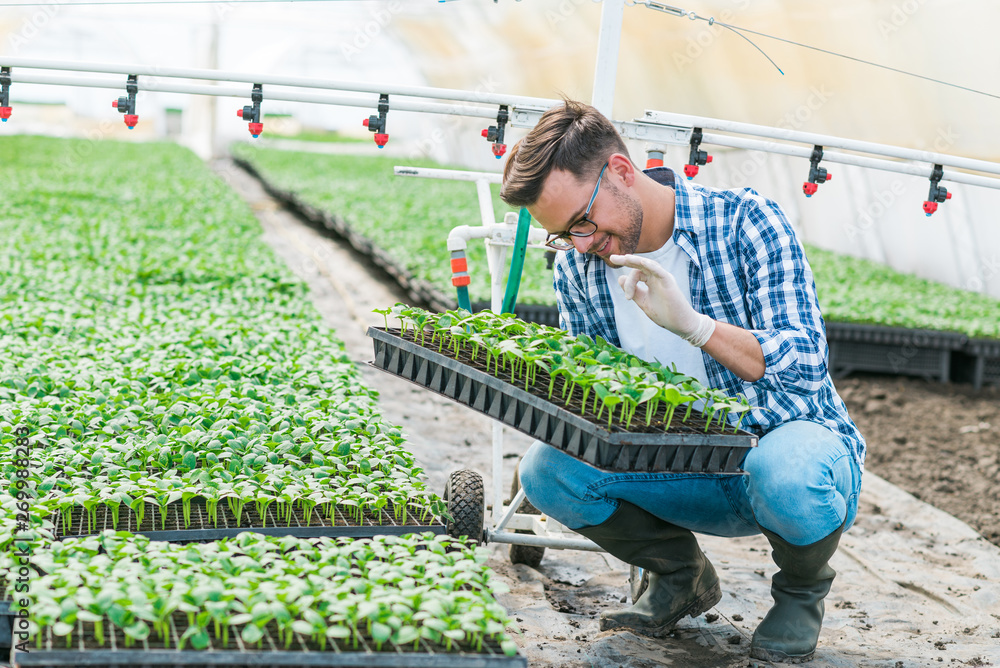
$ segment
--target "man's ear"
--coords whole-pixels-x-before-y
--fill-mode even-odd
[[[608,160],[608,170],[622,180],[625,187],[633,187],[636,176],[635,171],[635,167],[628,156],[618,153],[613,153]]]

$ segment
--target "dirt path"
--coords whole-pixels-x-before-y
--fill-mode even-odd
[[[815,666],[906,668],[945,664],[1000,666],[1000,552],[968,527],[873,475],[866,478],[857,524],[845,537],[832,565],[840,574],[827,603],[827,615]],[[597,630],[600,611],[625,605],[627,567],[607,554],[548,550],[539,570],[509,563],[506,546],[494,545],[491,567],[511,591],[500,599],[522,629],[516,640],[531,666],[691,666],[725,668],[746,665],[749,638],[770,605],[769,578],[774,569],[765,539],[759,536],[740,539],[705,538],[701,543],[723,579],[724,599],[708,616],[683,620],[672,637],[661,641]],[[254,179],[224,161],[214,167],[252,205],[262,224],[265,239],[311,287],[313,302],[359,364],[366,382],[380,393],[383,413],[406,432],[410,449],[424,466],[430,487],[440,492],[450,471],[465,467],[488,474],[491,470],[492,420],[371,367],[372,345],[363,330],[382,319],[370,311],[407,299],[357,255],[305,226],[268,199]],[[949,398],[917,383],[864,379],[838,383],[870,444],[870,471],[880,472],[926,500],[955,499],[954,512],[987,522],[996,520],[996,484],[991,482],[1000,420],[995,395]],[[971,441],[982,444],[974,462],[963,454],[944,467],[934,445],[943,437],[956,444]],[[509,488],[514,460],[531,445],[528,437],[505,429],[504,492]],[[927,415],[950,415],[939,437],[918,426]],[[963,497],[962,476],[983,477],[974,500]],[[952,485],[933,492],[930,480]]]

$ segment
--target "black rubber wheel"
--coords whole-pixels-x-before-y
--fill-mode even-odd
[[[645,591],[648,587],[648,574],[645,570],[633,565],[630,565],[629,581],[631,601],[634,604]]]
[[[539,566],[544,556],[545,548],[532,546],[511,544],[509,551],[509,558],[512,564],[525,564],[535,569]],[[536,515],[542,514],[525,498],[517,511],[518,513]],[[512,501],[520,489],[519,480],[519,462],[515,469],[511,489],[511,499]],[[523,530],[519,530],[514,533],[530,534],[531,532]]]
[[[445,522],[447,534],[455,538],[460,538],[464,536],[478,544],[482,544],[484,536],[485,502],[484,486],[482,476],[477,472],[470,470],[460,470],[451,473],[444,491],[444,499],[447,503],[448,512],[452,519]]]

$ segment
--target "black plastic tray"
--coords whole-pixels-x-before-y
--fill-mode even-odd
[[[757,436],[745,431],[730,434],[708,433],[641,433],[622,431],[609,431],[551,402],[535,396],[496,377],[401,338],[380,328],[370,327],[367,334],[373,339],[375,359],[372,365],[461,403],[601,469],[613,471],[684,472],[742,474],[740,466],[746,453],[757,444]]]
[[[217,508],[218,527],[210,520],[204,502],[196,500],[192,501],[189,528],[184,528],[182,503],[176,502],[168,505],[166,511],[166,530],[162,529],[160,509],[155,504],[147,503],[143,521],[140,526],[132,509],[120,508],[118,525],[114,524],[111,511],[103,505],[97,507],[93,531],[89,530],[87,516],[83,508],[73,508],[69,533],[63,533],[63,521],[61,517],[55,519],[55,535],[58,540],[97,534],[106,529],[121,530],[143,535],[150,539],[181,543],[214,540],[231,537],[247,531],[272,536],[294,536],[300,538],[310,538],[319,536],[368,538],[378,535],[398,535],[429,532],[436,534],[446,534],[445,527],[436,516],[430,515],[426,523],[422,523],[409,508],[402,524],[396,520],[390,506],[381,510],[381,524],[367,511],[362,525],[357,525],[353,519],[348,520],[342,508],[337,506],[332,524],[319,510],[314,511],[307,526],[302,510],[295,508],[290,527],[287,521],[279,518],[272,504],[266,511],[267,521],[265,527],[254,504],[246,504],[240,525],[226,503],[220,503]]]
[[[15,667],[62,668],[120,666],[135,668],[184,666],[188,668],[204,668],[222,666],[233,668],[254,667],[315,668],[319,667],[332,668],[360,667],[367,668],[527,668],[527,661],[523,656],[485,655],[462,653],[444,653],[424,654],[412,652],[403,653],[377,652],[310,653],[271,651],[248,653],[229,651],[199,651],[141,650],[132,649],[113,651],[33,650],[27,653],[15,652]]]
[[[12,646],[13,632],[13,628],[16,617],[11,610],[11,600],[0,600],[0,650],[4,650],[4,655]],[[2,595],[2,590],[0,590],[0,595]]]
[[[897,375],[917,376],[942,382],[949,381],[952,353],[963,348],[968,340],[966,336],[954,333],[836,322],[827,322],[827,332],[830,374],[836,379],[857,371],[864,371]]]
[[[972,368],[971,382],[976,390],[987,384],[1000,385],[1000,341],[989,339],[974,339],[969,341],[966,350],[974,361]]]
[[[82,639],[80,634],[74,634],[72,646],[67,648],[63,638],[53,636],[50,628],[43,630],[42,648],[36,648],[35,638],[28,641],[29,652],[14,652],[15,665],[28,667],[128,666],[132,668],[184,666],[190,668],[214,666],[260,666],[297,668],[328,667],[381,667],[388,668],[417,667],[482,667],[527,668],[526,658],[518,654],[512,657],[505,655],[496,641],[483,642],[482,652],[453,647],[451,652],[421,639],[417,650],[410,644],[399,646],[391,643],[380,650],[374,649],[366,638],[359,638],[357,649],[352,643],[331,641],[323,651],[312,640],[295,633],[290,649],[285,649],[272,624],[265,626],[261,649],[246,646],[237,632],[231,632],[227,646],[212,645],[205,650],[177,649],[182,628],[187,627],[182,615],[175,615],[170,624],[171,646],[165,649],[163,642],[153,634],[129,647],[125,646],[123,633],[108,622],[105,627],[106,638],[104,646],[100,646],[92,636]]]

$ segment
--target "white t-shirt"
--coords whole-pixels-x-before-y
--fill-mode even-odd
[[[634,270],[627,267],[615,268],[606,265],[605,271],[614,306],[617,329],[622,348],[642,359],[649,361],[655,360],[668,368],[673,363],[678,371],[695,378],[705,386],[709,386],[702,351],[681,338],[656,324],[633,301],[627,300],[617,278]],[[689,274],[690,258],[671,238],[660,250],[636,255],[654,260],[674,276],[680,290],[690,305],[691,297]]]

